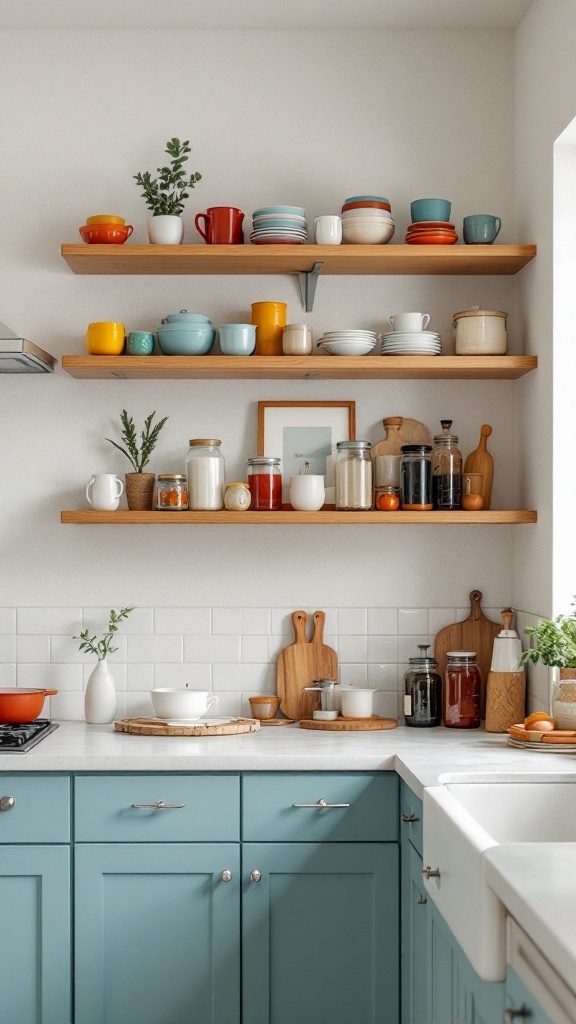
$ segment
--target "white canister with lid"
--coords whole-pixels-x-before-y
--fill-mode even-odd
[[[455,349],[455,355],[502,355],[506,353],[507,345],[507,334],[506,327],[507,313],[495,310],[484,310],[476,308],[462,311],[453,314]]]

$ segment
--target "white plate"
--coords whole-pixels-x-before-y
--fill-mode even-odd
[[[418,351],[427,352],[425,351],[436,352],[441,351],[441,345],[432,345],[428,346],[422,345],[401,345],[393,346],[383,345],[381,350],[389,352],[397,352],[406,351],[404,352]]]
[[[413,342],[407,341],[405,342],[392,343],[390,342],[383,342],[382,347],[387,349],[406,348],[404,349],[419,348],[441,349],[441,342]]]
[[[423,341],[438,340],[441,336],[436,332],[422,331],[420,332],[393,332],[383,333],[381,336],[383,340],[396,340],[400,341],[411,340],[418,340]]]
[[[365,330],[359,330],[350,329],[352,330],[330,331],[324,333],[324,337],[333,339],[342,338],[348,338],[357,336],[371,338],[369,339],[376,338],[376,332]]]
[[[576,754],[576,745],[572,744],[556,744],[518,740],[508,737],[508,744],[516,747],[553,753],[569,753]]]

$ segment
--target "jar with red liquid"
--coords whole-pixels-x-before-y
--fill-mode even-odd
[[[480,727],[480,702],[481,676],[477,661],[476,652],[447,652],[447,657],[444,681],[443,706],[443,722],[446,727],[463,729],[476,728]]]
[[[276,511],[282,509],[282,479],[280,467],[280,458],[260,456],[248,459],[248,482],[251,494],[251,511]]]

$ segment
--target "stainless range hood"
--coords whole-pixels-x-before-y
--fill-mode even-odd
[[[33,373],[52,372],[56,363],[55,358],[31,342],[20,337],[0,321],[0,373]]]

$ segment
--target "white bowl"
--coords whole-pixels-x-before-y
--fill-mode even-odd
[[[387,222],[356,220],[347,220],[342,224],[343,234],[343,242],[351,244],[385,244],[391,239],[394,233],[394,225]]]
[[[150,691],[155,716],[162,719],[178,719],[199,720],[218,699],[216,695],[208,691],[202,691],[179,688],[157,688]]]
[[[342,221],[353,219],[374,219],[385,220],[391,223],[394,223],[394,219],[389,215],[378,210],[372,209],[356,209],[354,210],[346,211],[341,214]]]
[[[331,355],[351,355],[356,356],[365,355],[371,352],[375,346],[375,342],[367,341],[327,341],[318,343],[318,347],[325,351]]]

